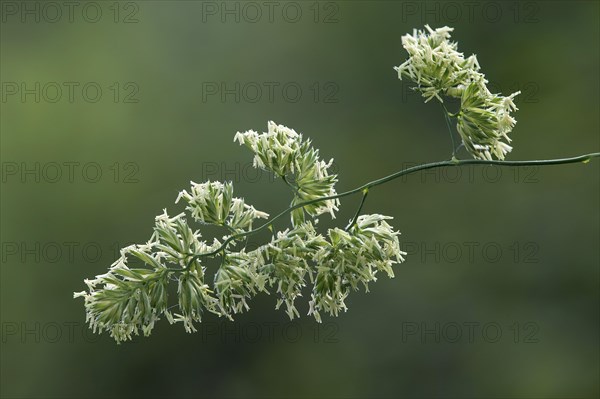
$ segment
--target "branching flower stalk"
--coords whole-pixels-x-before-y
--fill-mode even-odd
[[[349,294],[362,286],[368,293],[369,283],[376,281],[378,272],[394,278],[393,266],[404,261],[405,252],[401,250],[397,232],[389,223],[391,217],[378,214],[360,214],[368,195],[374,188],[406,175],[428,169],[469,165],[523,166],[586,163],[600,154],[596,153],[561,159],[522,161],[504,161],[504,157],[510,150],[508,134],[516,122],[509,114],[516,109],[512,100],[518,93],[506,97],[488,92],[475,55],[465,59],[448,40],[451,28],[432,29],[426,26],[427,32],[417,31],[402,38],[410,58],[397,69],[400,77],[407,77],[416,82],[427,102],[434,98],[440,102],[452,137],[449,119],[455,117],[462,144],[475,159],[456,160],[454,140],[452,160],[423,164],[402,170],[342,193],[335,192],[336,175],[329,172],[333,160],[325,161],[309,140],[293,130],[273,122],[268,122],[268,131],[262,134],[252,131],[236,134],[234,140],[250,149],[254,155],[254,167],[266,170],[278,177],[290,188],[292,195],[290,206],[271,218],[234,195],[232,182],[191,183],[191,189],[180,191],[175,203],[185,203],[185,211],[171,217],[166,210],[155,218],[154,232],[147,243],[125,247],[106,273],[84,281],[89,290],[75,293],[74,297],[84,297],[87,321],[94,332],[106,331],[119,343],[141,333],[148,336],[162,315],[171,323],[182,323],[187,332],[196,332],[196,325],[208,312],[232,320],[235,315],[249,309],[249,301],[259,293],[276,293],[276,309],[283,307],[290,320],[300,316],[295,302],[307,290],[311,290],[307,313],[320,322],[324,313],[334,317],[348,310],[345,301]],[[326,213],[333,218],[341,205],[338,199],[360,193],[362,197],[356,212],[344,229],[332,228],[322,234],[317,231],[318,217]],[[253,250],[246,249],[246,237],[268,229],[273,230],[274,222],[287,216],[291,217],[291,227],[274,233],[269,241]],[[204,240],[199,229],[204,225],[220,226],[227,233],[220,239]],[[461,98],[461,109],[455,114],[448,112],[442,100],[444,96]],[[218,259],[219,267],[210,274],[205,263],[210,259]],[[169,287],[175,281],[177,288],[177,300],[170,300]],[[252,227],[261,219],[269,219],[257,227]]]
[[[444,105],[444,98],[460,98],[460,110],[454,115],[443,106],[446,116],[456,118],[456,128],[467,151],[475,158],[491,160],[495,158],[501,160],[512,150],[509,135],[517,121],[510,114],[518,109],[513,100],[521,92],[516,92],[506,96],[491,93],[487,87],[487,80],[481,71],[476,55],[472,55],[466,58],[459,52],[457,43],[449,41],[453,28],[446,27],[433,29],[426,25],[426,30],[414,30],[413,35],[408,34],[402,37],[403,46],[410,56],[402,65],[395,68],[400,79],[406,78],[417,84],[413,89],[420,92],[427,102],[435,99]],[[455,148],[453,143],[453,157]]]

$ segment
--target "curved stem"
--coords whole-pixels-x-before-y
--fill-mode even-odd
[[[291,188],[295,195],[297,193],[299,188],[290,182],[285,175],[281,175],[282,180],[284,181],[287,186]]]
[[[222,226],[223,227],[230,231],[231,233],[236,234],[237,232],[234,228],[229,225],[225,223],[223,223]]]
[[[369,191],[368,188],[364,190],[363,191],[363,195],[359,206],[353,218],[349,224],[345,229],[345,231],[348,231],[356,222],[359,216],[364,204]]]
[[[450,135],[452,146],[452,159],[455,159],[456,147],[455,141],[450,122],[450,114],[444,103],[440,102],[444,115],[444,119],[445,119],[448,130],[448,131]]]
[[[354,189],[334,195],[322,197],[307,201],[302,202],[287,208],[262,225],[252,230],[230,236],[223,243],[220,247],[210,252],[199,254],[194,254],[188,264],[201,257],[211,256],[221,252],[230,242],[239,238],[251,235],[265,229],[269,226],[276,220],[296,209],[323,201],[337,199],[358,193],[367,191],[373,187],[387,183],[400,177],[424,170],[449,166],[482,165],[515,166],[550,165],[555,165],[575,163],[587,163],[593,158],[600,157],[600,152],[597,152],[574,157],[544,160],[516,161],[482,160],[478,159],[454,160],[443,161],[424,164],[404,169],[379,179],[374,180]]]

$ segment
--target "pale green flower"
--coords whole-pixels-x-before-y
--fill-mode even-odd
[[[317,232],[311,222],[306,222],[296,227],[279,232],[272,238],[271,242],[259,248],[255,252],[259,260],[258,265],[259,272],[264,275],[270,288],[275,288],[279,298],[276,305],[276,310],[285,303],[286,307],[286,312],[290,319],[300,316],[295,304],[295,300],[302,295],[302,290],[306,285],[307,275],[312,282],[315,268],[311,261],[322,246],[327,244],[326,240]]]
[[[201,322],[203,313],[206,311],[220,315],[218,309],[219,299],[215,297],[209,287],[204,281],[204,277],[203,272],[198,268],[187,270],[180,275],[178,279],[178,302],[180,314],[176,312],[173,322],[183,322],[186,332],[195,332],[194,322]]]
[[[337,180],[337,175],[329,174],[329,169],[333,162],[333,158],[328,162],[320,159],[318,150],[313,148],[310,140],[304,140],[303,136],[294,130],[270,121],[268,125],[268,133],[259,134],[252,130],[245,133],[236,133],[234,140],[245,145],[255,153],[254,166],[271,171],[294,187],[294,197],[292,201],[292,205],[326,196],[334,196],[336,192],[334,187]],[[333,199],[319,202],[293,211],[291,216],[293,225],[297,226],[305,222],[305,213],[312,217],[328,212],[334,219],[340,200]],[[292,180],[293,184],[288,181]]]
[[[363,215],[358,218],[356,224],[347,231],[336,228],[328,230],[329,240],[327,244],[320,247],[315,256],[317,271],[313,290],[311,297],[309,314],[313,315],[317,321],[321,321],[321,310],[338,317],[339,312],[348,310],[344,302],[351,290],[357,290],[361,284],[368,290],[368,283],[376,280],[377,271],[385,271],[390,278],[394,277],[392,265],[403,262],[405,253],[399,249],[398,233],[385,221],[392,217],[376,215]]]
[[[294,173],[297,165],[297,157],[302,140],[302,136],[293,130],[282,125],[278,125],[272,121],[268,121],[268,132],[259,135],[258,133],[252,130],[244,133],[238,132],[234,137],[234,141],[244,144],[254,152],[254,166],[263,169],[269,170],[281,177]]]
[[[402,37],[403,46],[409,54],[409,59],[399,66],[394,68],[398,73],[399,78],[406,77],[417,84],[416,90],[420,91],[427,102],[435,98],[443,102],[442,96],[447,95],[459,97],[464,86],[471,82],[484,80],[484,75],[478,72],[480,68],[476,56],[472,55],[465,59],[463,53],[457,52],[457,43],[448,41],[453,28],[445,27],[433,30],[426,24],[426,31],[414,30],[413,35],[406,35]]]
[[[457,119],[457,130],[467,151],[475,158],[490,160],[496,158],[502,160],[512,149],[508,135],[516,123],[516,119],[509,114],[517,109],[512,99],[521,92],[514,93],[507,97],[491,93],[486,86],[488,82],[481,70],[475,54],[465,59],[457,49],[457,43],[449,41],[452,28],[446,27],[433,30],[426,24],[426,30],[414,30],[413,35],[402,36],[403,45],[410,57],[401,65],[395,68],[400,79],[407,78],[418,84],[414,89],[422,93],[426,103],[434,98],[444,103],[444,96],[461,98],[461,109],[454,115]]]
[[[233,197],[233,186],[231,182],[224,183],[209,181],[201,184],[191,182],[191,188],[190,192],[184,190],[180,192],[176,200],[177,204],[182,198],[188,205],[186,208],[196,220],[203,223],[227,226],[237,231],[252,230],[253,221],[260,218],[265,219],[269,216],[267,213],[256,210],[253,206],[247,205],[243,199]]]
[[[168,297],[168,283],[170,272],[160,262],[160,258],[148,252],[149,246],[130,246],[122,250],[122,255],[111,267],[107,273],[98,276],[94,279],[85,281],[88,286],[89,292],[76,293],[74,297],[84,297],[87,313],[86,320],[94,332],[108,331],[113,338],[118,342],[131,339],[133,334],[138,334],[141,329],[144,335],[149,335],[160,315],[164,313],[170,319],[170,315],[167,309]],[[147,267],[133,268],[128,267],[128,259],[130,255],[142,262]]]
[[[492,94],[480,85],[473,83],[464,90],[461,99],[461,109],[457,116],[457,130],[461,137],[466,149],[476,158],[490,160],[495,158],[503,160],[506,154],[513,149],[509,144],[512,140],[507,136],[517,122],[509,113],[517,109],[512,99],[520,92],[512,94],[508,97]]]
[[[321,311],[337,316],[340,310],[346,310],[345,299],[351,290],[376,280],[375,274],[381,270],[393,277],[392,265],[403,260],[396,233],[381,215],[360,216],[347,230],[329,229],[326,239],[316,231],[317,216],[327,212],[334,216],[340,202],[335,199],[319,201],[320,197],[337,195],[334,188],[337,177],[328,171],[333,161],[323,161],[311,143],[293,130],[270,122],[268,132],[261,135],[251,132],[236,135],[236,139],[254,151],[256,166],[265,168],[281,176],[293,190],[292,205],[314,200],[318,201],[298,209],[292,216],[292,227],[273,234],[270,241],[251,251],[246,251],[244,237],[251,233],[255,219],[266,219],[268,215],[245,203],[245,199],[233,197],[233,184],[219,182],[191,183],[191,188],[180,192],[176,200],[185,202],[185,211],[172,217],[165,211],[156,217],[153,234],[147,243],[123,248],[120,256],[106,273],[84,281],[89,290],[75,293],[73,297],[84,297],[87,321],[94,332],[108,331],[117,342],[125,341],[140,333],[148,336],[162,315],[171,323],[182,323],[186,332],[194,332],[205,315],[210,313],[232,320],[233,316],[249,309],[249,301],[259,293],[276,292],[276,310],[284,305],[289,319],[300,316],[296,303],[309,283],[313,286],[307,312],[321,322]],[[215,238],[209,244],[199,231],[188,224],[188,218],[201,226],[209,224],[223,227],[227,233],[221,242]],[[220,262],[212,278],[208,278],[204,260],[217,258]],[[177,282],[177,298],[169,305],[169,283]]]

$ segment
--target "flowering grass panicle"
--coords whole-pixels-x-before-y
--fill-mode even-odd
[[[336,192],[334,187],[337,180],[337,175],[329,173],[329,169],[333,163],[333,159],[327,162],[320,159],[318,149],[313,148],[311,141],[303,139],[303,136],[294,130],[270,121],[267,132],[259,134],[252,130],[244,133],[236,133],[234,140],[249,147],[255,154],[254,161],[255,166],[272,172],[284,180],[294,191],[293,205],[327,196],[335,196]],[[293,225],[297,226],[305,222],[305,215],[312,217],[328,213],[334,218],[339,205],[339,200],[333,199],[318,202],[293,210],[291,216]]]
[[[426,30],[414,30],[412,35],[407,34],[402,37],[402,43],[410,57],[402,64],[395,68],[400,79],[406,78],[417,84],[413,89],[420,92],[427,102],[435,98],[443,105],[445,97],[460,98],[460,110],[455,114],[448,113],[446,117],[455,117],[457,121],[456,128],[465,148],[474,158],[487,160],[498,159],[503,160],[512,149],[509,144],[511,140],[508,135],[512,130],[517,121],[510,114],[518,109],[512,100],[521,92],[516,92],[506,97],[499,94],[492,94],[486,86],[488,82],[480,68],[476,55],[472,55],[466,58],[459,52],[457,43],[449,40],[453,28],[445,27],[433,29],[426,25]]]
[[[517,109],[513,100],[519,93],[504,96],[490,92],[475,55],[465,58],[457,49],[457,44],[449,41],[451,28],[445,27],[433,30],[427,25],[426,30],[403,36],[402,41],[410,58],[396,69],[400,77],[414,81],[427,102],[434,99],[440,102],[447,118],[456,117],[456,127],[465,148],[477,160],[449,160],[410,167],[343,193],[336,193],[337,175],[329,172],[334,160],[324,161],[309,139],[294,130],[268,121],[268,131],[260,134],[252,130],[234,135],[234,140],[249,148],[254,156],[253,166],[272,172],[291,189],[291,206],[256,228],[257,220],[270,217],[233,194],[233,183],[209,181],[200,184],[192,182],[190,189],[181,191],[175,201],[184,203],[184,211],[170,217],[166,210],[155,218],[154,230],[147,243],[125,247],[106,273],[84,280],[88,290],[74,293],[74,297],[83,297],[87,323],[94,332],[108,332],[119,344],[141,333],[147,337],[163,315],[171,324],[181,323],[187,332],[194,332],[198,323],[211,314],[232,320],[235,315],[249,310],[251,300],[261,293],[275,293],[275,309],[283,308],[291,320],[301,315],[301,297],[311,295],[305,304],[307,313],[320,322],[325,315],[336,316],[347,310],[346,298],[362,286],[366,292],[381,273],[394,278],[394,266],[404,261],[405,252],[400,249],[399,233],[390,223],[391,217],[378,214],[360,214],[370,189],[410,173],[437,167],[477,164],[513,166],[588,162],[600,153],[543,161],[500,161],[511,151],[509,134],[516,122],[511,113]],[[339,198],[362,192],[362,201],[346,228],[333,227],[322,233],[317,230],[318,217],[328,212],[334,219],[340,205]],[[248,236],[268,229],[273,233],[270,239],[252,250],[248,250]],[[446,97],[460,99],[460,110],[452,115],[443,103]],[[275,232],[274,222],[291,212],[291,226]],[[203,236],[208,230],[206,224],[224,232],[207,241]]]
[[[359,217],[347,232],[331,228],[325,237],[316,231],[317,216],[327,212],[334,218],[339,205],[338,198],[320,200],[328,196],[337,196],[334,186],[338,177],[328,171],[334,160],[323,161],[309,139],[284,126],[269,122],[267,133],[259,134],[253,131],[236,134],[235,140],[253,150],[255,167],[268,170],[280,177],[292,188],[291,204],[298,207],[292,213],[292,227],[274,233],[270,241],[248,252],[244,238],[268,225],[272,229],[271,221],[253,230],[255,220],[268,218],[268,214],[257,210],[242,198],[233,197],[233,183],[209,181],[200,184],[192,182],[190,189],[181,191],[175,201],[185,203],[185,211],[172,217],[165,211],[155,218],[154,232],[146,244],[126,247],[107,273],[85,281],[89,290],[75,293],[74,297],[84,297],[88,323],[95,332],[108,331],[117,342],[125,341],[140,333],[149,335],[157,321],[163,316],[171,323],[182,323],[186,332],[193,332],[206,314],[212,314],[232,320],[235,315],[248,310],[250,300],[260,292],[277,294],[275,309],[284,308],[290,319],[301,316],[296,304],[308,285],[312,285],[308,312],[321,322],[320,310],[337,315],[350,288],[373,281],[378,270],[384,270],[392,277],[391,265],[403,260],[396,234],[380,215]],[[216,237],[210,243],[204,240],[200,231],[205,224],[224,228],[225,234],[220,242]],[[207,273],[207,262],[215,258],[219,264],[214,273]],[[176,299],[169,298],[169,286],[173,282],[177,283]],[[135,267],[130,266],[130,258],[137,261]],[[188,225],[188,218],[195,223],[195,227]]]
[[[376,273],[383,270],[390,278],[394,277],[392,265],[403,262],[406,253],[400,250],[399,242],[397,237],[400,233],[394,230],[386,221],[392,218],[381,215],[361,215],[348,231],[335,228],[328,231],[328,243],[320,247],[314,258],[317,264],[317,272],[311,297],[309,314],[313,315],[317,321],[321,321],[321,310],[337,317],[341,310],[346,311],[345,300],[351,290],[358,290],[360,285],[364,286],[366,292],[368,292],[368,284],[377,280]]]
[[[243,231],[247,229],[252,230],[252,225],[254,220],[260,218],[266,219],[269,215],[265,212],[257,211],[253,206],[247,205],[243,199],[233,197],[233,186],[232,182],[221,183],[209,181],[201,184],[191,182],[191,191],[182,190],[176,200],[177,204],[182,198],[188,205],[185,210],[189,211],[195,220],[207,224],[211,224],[227,226],[236,231]]]

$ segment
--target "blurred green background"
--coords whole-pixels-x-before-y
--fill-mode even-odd
[[[348,300],[349,311],[336,319],[327,317],[319,328],[309,316],[289,324],[283,311],[274,311],[274,297],[259,296],[249,312],[230,324],[209,316],[196,335],[162,321],[151,336],[118,346],[106,335],[93,335],[85,328],[83,300],[72,300],[72,292],[85,289],[82,279],[105,272],[120,246],[149,239],[154,217],[165,208],[178,213],[174,197],[192,181],[233,179],[237,194],[258,208],[274,214],[290,201],[285,186],[250,168],[251,154],[231,141],[236,131],[263,130],[271,118],[311,137],[324,158],[334,157],[340,192],[413,164],[449,158],[451,146],[439,108],[410,92],[392,68],[406,59],[400,36],[424,25],[456,27],[453,36],[466,56],[475,52],[493,88],[505,94],[521,89],[511,159],[544,159],[600,150],[599,3],[595,1],[482,2],[306,1],[289,2],[109,1],[58,3],[1,1],[1,243],[1,393],[3,397],[471,397],[597,397],[599,393],[599,162],[532,169],[462,168],[414,175],[377,188],[369,197],[364,211],[392,215],[408,257],[392,281],[382,276],[367,295],[355,292]],[[360,198],[345,199],[337,221],[321,218],[321,228],[348,221]],[[299,309],[307,312],[306,296]]]

